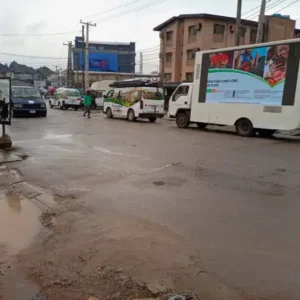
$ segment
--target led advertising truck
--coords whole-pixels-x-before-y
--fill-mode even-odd
[[[299,79],[300,39],[289,40],[206,51],[197,52],[195,60],[195,71],[193,83],[182,83],[175,91],[170,100],[168,116],[175,118],[178,127],[185,128],[194,123],[203,128],[209,124],[218,125],[234,125],[237,133],[242,136],[252,136],[257,133],[262,136],[270,136],[278,130],[292,130],[300,127],[300,88]]]

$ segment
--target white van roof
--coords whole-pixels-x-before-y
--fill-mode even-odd
[[[116,81],[114,80],[101,80],[103,81],[99,81],[92,83],[91,88],[93,90],[99,91],[100,90],[105,90],[111,88],[108,86],[114,82]]]

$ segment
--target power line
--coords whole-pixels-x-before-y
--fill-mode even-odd
[[[25,65],[37,65],[44,66],[51,65],[52,67],[52,64],[62,65],[66,65],[66,63],[64,63],[56,61],[49,61],[47,62],[42,62],[36,63],[38,62],[33,63],[29,62],[18,62],[18,64]],[[5,61],[0,59],[0,63],[9,65],[10,63],[11,65],[12,61]]]
[[[144,0],[136,0],[131,2],[130,2],[126,4],[121,5],[113,8],[107,9],[109,10],[104,11],[94,14],[87,16],[81,19],[83,19],[90,18],[95,16],[103,14],[117,9],[128,6],[128,5],[142,1]]]
[[[109,17],[102,19],[94,21],[94,22],[99,23],[100,23],[111,20],[115,18],[123,16],[143,9],[166,1],[167,0],[155,0],[157,1],[153,1],[145,5],[140,6],[135,8],[116,15],[113,15]]]
[[[287,5],[279,10],[275,12],[275,14],[282,11],[284,9],[288,7],[289,7],[297,2],[299,2],[299,0],[297,0]]]
[[[20,57],[24,57],[36,59],[59,59],[57,60],[62,59],[66,59],[68,58],[52,57],[47,57],[37,56],[33,56],[18,54],[8,53],[0,52],[0,55],[15,56]]]
[[[80,32],[78,31],[71,31],[73,32],[68,32],[52,33],[22,33],[18,34],[10,33],[0,33],[0,36],[47,36],[64,35],[78,33]]]
[[[159,55],[159,52],[155,53],[154,53],[147,55],[149,54],[145,54],[144,57],[145,58],[150,58],[155,57]]]
[[[148,51],[152,49],[159,48],[160,46],[161,45],[157,45],[149,48],[147,48],[137,51],[137,53],[140,52],[147,52],[148,49]]]
[[[261,6],[262,5],[257,5],[259,6],[255,7],[252,9],[244,13],[243,12],[244,18],[249,18],[249,16],[244,16],[251,12],[258,9],[259,10]],[[267,3],[272,1],[270,0],[268,0]],[[259,12],[255,12],[254,14],[257,14]],[[250,15],[253,15],[253,12],[252,14]]]
[[[274,8],[283,3],[287,1],[288,0],[279,0],[275,1],[274,3],[272,3],[268,6],[267,7],[265,11],[266,12]],[[259,16],[259,14],[255,14],[257,13],[253,14],[247,17],[251,20],[252,20]],[[268,2],[270,2],[269,0]]]
[[[151,61],[159,59],[159,56],[151,58],[144,58],[144,61]]]

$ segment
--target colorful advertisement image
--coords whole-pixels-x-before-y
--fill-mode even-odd
[[[289,57],[289,44],[267,47],[253,48],[241,50],[216,53],[210,55],[210,66],[208,72],[206,96],[206,103],[233,103],[250,104],[273,105],[281,105],[283,96],[288,57]]]
[[[234,55],[233,51],[231,52],[223,52],[215,53],[210,55],[210,68],[227,68],[231,69],[233,66]]]
[[[94,70],[103,71],[105,72],[110,71],[109,64],[109,60],[105,59],[90,59],[89,62],[89,70]]]
[[[89,71],[102,72],[118,72],[118,55],[115,53],[111,53],[95,52],[91,51],[89,52],[89,56],[88,65]],[[85,68],[85,57],[84,55],[83,57],[81,52],[77,53],[74,53],[73,57],[74,61],[74,67],[77,71],[77,69]]]

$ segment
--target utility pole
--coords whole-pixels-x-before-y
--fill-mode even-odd
[[[79,73],[80,65],[80,61],[79,57],[80,53],[78,52],[76,56],[76,86],[79,87]]]
[[[85,82],[84,69],[84,60],[85,44],[85,38],[84,29],[84,25],[82,25],[82,55],[81,59],[82,75],[82,87],[84,90],[85,86]]]
[[[265,14],[266,4],[266,0],[262,0],[261,2],[261,6],[259,18],[257,33],[256,39],[256,43],[260,43],[263,42],[263,34],[264,28]]]
[[[86,35],[85,52],[85,92],[89,87],[89,27],[92,26],[96,27],[96,23],[92,24],[91,22],[83,22],[81,21],[79,22],[86,25]]]
[[[237,0],[237,8],[236,17],[235,40],[235,45],[238,46],[239,46],[240,30],[241,17],[242,7],[242,0]]]
[[[53,66],[55,69],[55,75],[56,73],[58,88],[59,86],[59,79],[58,70],[58,66]]]
[[[72,41],[71,41],[62,44],[68,46],[68,55],[67,72],[67,87],[72,87],[73,78],[72,69]]]
[[[140,64],[139,73],[141,73],[142,75],[143,71],[143,54],[144,53],[140,52]]]

